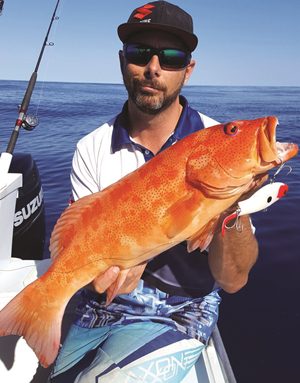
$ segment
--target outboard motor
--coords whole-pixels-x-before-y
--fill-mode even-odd
[[[39,260],[43,258],[43,254],[45,241],[45,213],[42,187],[37,166],[30,154],[22,154],[14,154],[10,168],[10,173],[21,173],[23,176],[23,185],[19,190],[18,198],[16,204],[14,223],[13,241],[12,250],[12,257],[27,259]]]

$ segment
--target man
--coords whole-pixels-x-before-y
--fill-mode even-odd
[[[257,245],[248,217],[242,217],[243,231],[230,230],[223,239],[218,228],[209,247],[209,253],[197,250],[188,255],[185,242],[161,254],[147,264],[139,265],[129,270],[122,271],[117,267],[112,267],[93,282],[94,291],[84,289],[76,323],[72,326],[56,362],[51,381],[57,383],[86,382],[157,382],[161,381],[180,382],[196,361],[205,345],[217,321],[220,298],[217,291],[221,288],[228,292],[235,292],[246,284],[249,272],[257,257]],[[190,55],[197,45],[197,38],[193,33],[192,17],[180,8],[165,1],[156,1],[135,9],[126,23],[119,26],[118,33],[124,47],[119,53],[121,70],[129,98],[119,115],[78,142],[74,157],[71,177],[74,200],[101,190],[137,168],[161,151],[194,131],[217,124],[217,122],[189,107],[186,99],[180,95],[181,88],[189,79],[196,64]],[[172,370],[169,363],[171,358],[185,361],[185,367]]]

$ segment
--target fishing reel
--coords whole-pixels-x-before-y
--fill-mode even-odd
[[[37,126],[39,123],[39,121],[37,117],[35,116],[26,115],[26,116],[22,123],[22,126],[25,130],[30,131],[34,130]]]
[[[31,115],[24,115],[22,119],[22,123],[21,125],[25,130],[30,131],[34,130],[38,125],[39,124],[39,120],[37,116]],[[18,106],[19,112],[21,111],[21,105]]]

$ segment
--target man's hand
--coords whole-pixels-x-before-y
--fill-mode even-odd
[[[136,288],[146,266],[146,263],[144,263],[125,270],[120,270],[119,266],[112,266],[102,274],[95,278],[92,284],[93,288],[99,293],[104,293],[106,290],[107,296],[106,304],[109,304],[115,297],[117,295],[130,293],[132,291]]]

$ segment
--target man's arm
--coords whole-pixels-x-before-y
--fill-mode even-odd
[[[225,231],[224,238],[221,233],[221,224],[226,215],[225,213],[220,219],[220,224],[214,235],[213,239],[209,246],[209,252],[208,259],[210,268],[214,278],[221,288],[229,293],[233,293],[241,289],[248,282],[248,275],[258,256],[258,246],[257,241],[253,233],[252,226],[248,215],[240,217],[242,226],[242,230],[240,231],[234,228]]]
[[[238,230],[234,228],[225,231],[225,235],[222,237],[221,229],[224,218],[229,215],[229,210],[222,213],[219,219],[219,225],[209,246],[209,251],[208,260],[211,271],[215,279],[219,286],[229,293],[233,293],[238,291],[247,283],[249,272],[255,263],[258,256],[258,244],[253,232],[253,228],[249,215],[239,217],[242,230]],[[241,197],[241,201],[247,199],[261,187],[268,180],[268,175],[262,175],[255,178],[249,186],[249,190]]]

